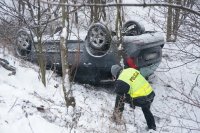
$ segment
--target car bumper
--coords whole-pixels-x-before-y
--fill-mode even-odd
[[[155,72],[155,71],[158,67],[160,63],[159,61],[158,63],[157,63],[147,66],[140,68],[140,72],[143,76],[147,78],[148,77]]]

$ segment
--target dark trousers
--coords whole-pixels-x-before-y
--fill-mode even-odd
[[[151,103],[153,102],[153,97],[154,99],[155,94],[153,91],[152,93],[148,95],[148,96],[143,99],[143,98],[136,99],[132,99],[129,94],[123,95],[117,95],[115,104],[115,108],[116,108],[121,112],[123,112],[124,108],[124,104],[127,103],[129,103],[131,107],[137,106],[141,107],[145,118],[149,129],[154,129],[154,130],[156,129],[155,120],[153,115],[150,110]]]
[[[145,118],[149,129],[154,129],[155,131],[156,127],[154,117],[150,110],[150,103],[149,105],[142,107],[141,107]]]

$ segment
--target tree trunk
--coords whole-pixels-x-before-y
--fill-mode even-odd
[[[75,10],[74,14],[75,23],[78,24],[78,12],[76,11]],[[77,2],[77,0],[73,0],[74,4],[78,3]],[[75,9],[75,7],[73,8]]]
[[[180,22],[180,9],[175,9],[175,14],[173,26],[173,32],[174,36],[173,41],[176,41],[178,35],[178,31]],[[176,4],[179,5],[181,5],[181,0],[176,0]]]
[[[166,35],[167,42],[171,41],[172,39],[172,14],[173,16],[172,12],[173,14],[172,9],[171,7],[168,7],[168,11],[167,22],[167,37]],[[168,3],[171,4],[172,4],[172,0],[168,0]]]
[[[117,11],[116,18],[115,29],[117,36],[118,40],[119,38],[121,43],[121,32],[122,22],[122,18],[121,14],[122,8],[119,6],[117,6]],[[123,2],[120,0],[115,0],[115,2],[119,4]]]
[[[90,23],[97,22],[101,20],[102,17],[103,21],[107,20],[106,19],[106,12],[105,7],[94,6],[90,6],[91,11],[90,18]],[[92,4],[106,4],[106,0],[90,0],[89,2]]]
[[[66,39],[67,40],[69,35],[68,30],[69,32],[69,11],[68,6],[66,10],[65,11],[65,6],[62,6],[62,22],[63,28],[60,41],[61,58],[62,68],[62,86],[64,94],[65,102],[66,102],[66,106],[68,107],[70,106],[75,107],[75,99],[76,98],[72,97],[71,85],[70,80],[71,79],[70,76],[69,66],[68,65],[67,58],[68,52]],[[68,3],[68,0],[62,0],[62,3]],[[67,27],[66,25],[67,22]]]
[[[37,47],[38,45],[37,50],[38,50],[37,54],[38,58],[38,62],[40,69],[41,76],[42,82],[44,85],[45,87],[46,85],[46,66],[43,53],[42,48],[42,39],[41,41],[42,36],[41,27],[37,27],[36,31],[37,35],[38,44]],[[40,0],[37,1],[38,5],[38,11],[37,15],[38,13],[37,17],[38,21],[38,25],[40,25],[41,16],[40,13],[41,15],[40,4]]]
[[[22,12],[22,0],[19,0],[18,5],[19,18],[18,21],[19,26],[23,25],[22,24],[21,20]]]
[[[94,12],[94,21],[95,23],[99,21],[99,15],[100,13],[99,8],[101,7],[93,6]],[[99,4],[99,0],[94,0],[94,4]]]
[[[93,18],[94,16],[94,7],[92,6],[90,6],[91,11],[90,16],[90,22],[91,24],[94,20]],[[95,2],[93,0],[89,0],[89,1],[91,4]]]
[[[101,14],[103,21],[106,21],[107,18],[106,13],[106,8],[104,7],[103,6],[101,10],[102,12],[102,16]],[[102,0],[102,4],[106,4],[106,0]]]
[[[41,76],[42,82],[46,88],[46,65],[44,59],[44,54],[43,56],[44,53],[42,51],[42,45],[41,36],[37,36],[38,42],[38,62],[40,69]]]

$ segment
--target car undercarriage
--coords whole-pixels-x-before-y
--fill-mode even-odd
[[[147,77],[153,73],[156,69],[160,63],[162,58],[162,49],[165,43],[164,36],[160,33],[156,31],[145,31],[144,26],[135,21],[132,20],[125,23],[124,24],[121,31],[122,35],[120,39],[116,36],[117,33],[110,31],[107,26],[101,23],[95,23],[90,26],[84,40],[76,39],[67,39],[66,44],[68,51],[67,60],[71,70],[71,75],[74,76],[75,81],[86,83],[97,84],[103,81],[112,79],[110,71],[111,66],[115,64],[120,64],[125,67],[132,67],[140,70],[143,76]],[[37,48],[38,42],[34,34],[31,29],[26,28],[22,28],[17,32],[16,43],[16,55],[32,62],[37,63],[39,53]],[[47,68],[55,68],[59,73],[61,70],[60,43],[59,37],[55,38],[47,39],[42,42],[42,54],[44,54],[46,64]]]

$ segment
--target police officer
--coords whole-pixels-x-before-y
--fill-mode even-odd
[[[124,102],[129,103],[132,108],[136,108],[134,107],[137,106],[141,107],[148,126],[148,129],[151,130],[156,130],[156,127],[154,117],[151,112],[150,109],[151,104],[153,101],[155,94],[152,88],[146,79],[141,75],[139,71],[133,68],[129,68],[123,69],[121,66],[117,65],[113,65],[111,68],[111,72],[113,77],[115,80],[115,91],[117,94],[115,104],[114,112],[112,117],[115,122],[119,122],[121,121],[122,113],[124,109]]]

